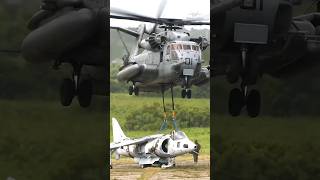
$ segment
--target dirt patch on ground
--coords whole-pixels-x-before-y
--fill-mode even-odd
[[[112,164],[113,162],[113,169],[110,170],[111,178],[109,179],[116,180],[121,180],[134,179],[141,180],[148,179],[152,180],[165,179],[190,179],[188,180],[195,179],[210,179],[210,157],[205,155],[199,156],[199,160],[197,164],[194,164],[193,160],[191,156],[186,155],[181,157],[176,158],[176,167],[164,169],[157,167],[140,168],[139,165],[134,162],[133,159],[127,158],[123,158],[117,161],[113,159]]]

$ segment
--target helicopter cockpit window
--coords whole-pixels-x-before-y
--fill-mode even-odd
[[[191,50],[191,46],[189,45],[183,45],[183,49],[186,50]]]
[[[199,51],[199,47],[195,45],[192,45],[192,50],[197,51]]]
[[[166,54],[169,55],[170,53],[170,46],[167,46]]]
[[[178,53],[175,51],[171,51],[171,59],[174,60],[178,59]]]
[[[167,47],[167,55],[170,54],[171,54],[171,60],[177,60],[178,58],[178,52],[179,48],[181,48],[183,47],[179,44],[171,44],[171,45]]]
[[[178,50],[179,49],[179,45],[177,44],[172,44],[171,46],[171,50]]]

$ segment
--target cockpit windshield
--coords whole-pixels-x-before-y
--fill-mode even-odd
[[[191,50],[191,46],[189,45],[183,45],[183,49],[186,50]]]
[[[174,50],[188,50],[199,51],[199,47],[200,46],[196,45],[183,44],[174,43],[172,44],[167,47],[167,51],[169,50],[173,51]]]
[[[182,139],[187,138],[186,134],[185,133],[181,131],[177,131],[176,133],[175,131],[174,138],[175,140],[179,140]]]
[[[192,50],[197,51],[199,51],[199,46],[193,45],[192,46]]]
[[[192,44],[175,43],[172,43],[168,45],[166,50],[166,54],[171,56],[172,61],[173,60],[178,59],[178,55],[182,52],[180,51],[194,51],[198,52],[200,49],[198,45]]]

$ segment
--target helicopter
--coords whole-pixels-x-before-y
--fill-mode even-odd
[[[61,83],[60,92],[60,101],[63,106],[70,106],[74,97],[77,97],[81,107],[88,107],[91,102],[92,95],[102,95],[106,96],[107,88],[107,40],[107,21],[109,12],[106,0],[42,0],[40,9],[36,11],[27,24],[27,28],[30,30],[21,43],[21,48],[17,50],[0,50],[0,52],[21,54],[26,61],[33,64],[52,63],[52,68],[57,70],[63,65],[70,65],[72,69],[69,77],[65,77]]]
[[[317,5],[318,12],[316,12],[293,17],[293,6],[299,5],[302,1],[276,0],[270,0],[266,1],[260,0],[226,0],[226,2],[233,2],[222,8],[217,0],[217,5],[213,4],[211,11],[211,41],[214,42],[211,48],[211,77],[224,76],[229,83],[238,86],[230,91],[228,105],[230,115],[235,116],[239,116],[244,109],[250,117],[255,117],[259,115],[261,106],[261,97],[260,92],[256,87],[257,82],[266,74],[278,78],[290,76],[302,72],[315,65],[320,54],[320,24],[319,20],[320,5],[319,1],[314,1]]]
[[[184,29],[184,25],[208,25],[211,23],[191,20],[174,19],[166,18],[161,18],[165,1],[162,2],[155,18],[141,15],[111,7],[111,13],[110,18],[131,20],[145,22],[154,23],[153,27],[148,29],[145,24],[142,24],[135,30],[111,26],[110,28],[118,31],[120,39],[127,53],[123,58],[123,65],[119,70],[117,77],[118,81],[125,82],[133,82],[129,87],[129,95],[139,95],[139,91],[148,92],[152,92],[161,90],[162,93],[168,89],[178,85],[182,86],[181,97],[190,99],[192,96],[191,86],[195,85],[199,86],[208,82],[210,77],[209,68],[200,66],[205,62],[202,59],[202,53],[209,45],[209,41],[204,37],[191,37],[189,32]],[[136,38],[135,45],[130,52],[126,44],[121,37],[120,31]]]

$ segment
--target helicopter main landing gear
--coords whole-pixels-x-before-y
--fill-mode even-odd
[[[235,88],[230,91],[229,98],[229,113],[233,116],[239,116],[241,112],[242,109],[246,106],[247,111],[249,116],[252,117],[256,117],[258,116],[260,112],[261,100],[260,92],[259,91],[254,89],[250,91],[248,91],[248,84],[246,83],[247,75],[243,72],[242,77],[241,89]],[[241,48],[242,56],[242,65],[243,69],[247,68],[247,49],[244,47]]]
[[[68,78],[65,78],[62,82],[60,89],[60,100],[62,105],[65,106],[70,106],[74,97],[77,96],[80,106],[85,108],[89,106],[91,102],[93,89],[92,80],[88,79],[80,79],[81,65],[73,65],[74,69],[73,77],[72,79]]]
[[[237,88],[235,88],[231,90],[229,97],[229,113],[233,116],[239,116],[241,112],[241,111],[245,105],[249,116],[252,117],[256,117],[258,116],[260,112],[260,108],[261,98],[259,91],[258,91],[254,89],[249,92],[250,93],[244,93],[246,92]]]
[[[181,96],[182,98],[186,98],[190,99],[192,94],[192,93],[191,89],[182,89],[181,94]]]
[[[129,95],[133,95],[133,94],[137,96],[139,95],[139,88],[134,85],[131,85],[131,87],[130,85],[128,89]]]
[[[192,95],[192,90],[189,88],[191,87],[190,82],[190,78],[189,76],[185,76],[184,80],[184,84],[182,86],[183,89],[181,91],[181,96],[182,98],[186,98],[191,99]]]

